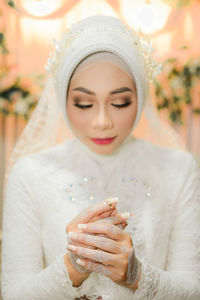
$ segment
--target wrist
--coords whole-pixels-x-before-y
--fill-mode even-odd
[[[68,254],[66,253],[64,256],[64,262],[68,270],[68,273],[70,278],[73,283],[73,286],[76,287],[80,286],[88,277],[90,273],[91,272],[81,273],[76,270],[71,262],[71,261]]]
[[[138,277],[137,281],[134,281],[136,282],[129,284],[128,282],[127,284],[127,279],[124,280],[120,282],[113,281],[116,283],[122,286],[132,289],[134,291],[136,291],[138,287],[141,277],[142,273],[142,269],[141,267],[141,271]]]
[[[139,282],[142,274],[142,265],[140,261],[136,256],[133,248],[131,252],[129,255],[128,264],[126,274],[126,283],[125,281],[126,286],[130,288],[135,291],[138,287]]]
[[[131,284],[127,284],[127,282],[125,283],[126,287],[127,287],[133,290],[134,291],[135,291],[139,288],[138,287],[142,274],[142,265],[140,265],[141,267],[140,266],[140,271],[137,281]]]

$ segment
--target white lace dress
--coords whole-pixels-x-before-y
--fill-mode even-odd
[[[129,138],[116,153],[110,156],[102,157],[91,152],[77,140],[69,141],[55,147],[21,159],[17,162],[9,178],[5,199],[3,215],[2,268],[2,294],[4,300],[37,300],[92,299],[114,300],[158,299],[200,300],[200,182],[198,166],[191,155],[179,150],[172,150],[161,148],[144,141]],[[63,260],[67,243],[65,228],[69,221],[82,209],[97,201],[103,201],[108,196],[119,196],[118,210],[122,212],[129,211],[135,213],[125,230],[132,235],[136,253],[142,263],[143,271],[139,286],[136,292],[118,285],[106,277],[93,272],[78,288],[73,287]]]

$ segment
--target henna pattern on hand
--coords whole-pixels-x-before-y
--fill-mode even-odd
[[[126,275],[126,284],[129,285],[133,285],[137,283],[141,275],[142,269],[142,265],[140,261],[139,261],[135,255],[135,252],[133,248],[130,254],[129,253],[128,265]]]

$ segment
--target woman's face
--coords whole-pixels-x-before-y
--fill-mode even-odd
[[[137,108],[137,101],[136,88],[134,83],[127,73],[115,65],[109,62],[98,62],[91,65],[73,78],[70,83],[67,100],[67,112],[72,130],[78,139],[94,152],[100,154],[111,154],[124,140],[131,132],[136,118]]]

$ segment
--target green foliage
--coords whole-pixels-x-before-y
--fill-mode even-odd
[[[165,0],[163,1],[175,8],[178,8],[179,9],[190,4],[196,0]]]
[[[157,106],[158,110],[167,109],[170,120],[174,123],[184,124],[183,115],[183,111],[186,106],[191,106],[194,113],[196,114],[200,114],[200,98],[199,101],[199,106],[195,106],[193,102],[193,97],[192,97],[194,90],[200,86],[200,56],[199,58],[191,59],[184,65],[180,65],[178,58],[173,58],[166,60],[163,64],[163,70],[162,74],[158,79],[154,80],[155,93],[157,101]]]
[[[8,53],[9,52],[6,46],[5,45],[5,36],[3,32],[0,32],[0,45],[1,51],[3,55]]]
[[[15,2],[12,0],[6,0],[7,3],[10,7],[15,8],[16,8]]]
[[[0,113],[4,115],[14,115],[19,116],[26,120],[30,119],[30,116],[38,101],[43,85],[44,77],[43,75],[39,75],[19,76],[15,70],[15,66],[12,67],[1,69],[0,76]]]

